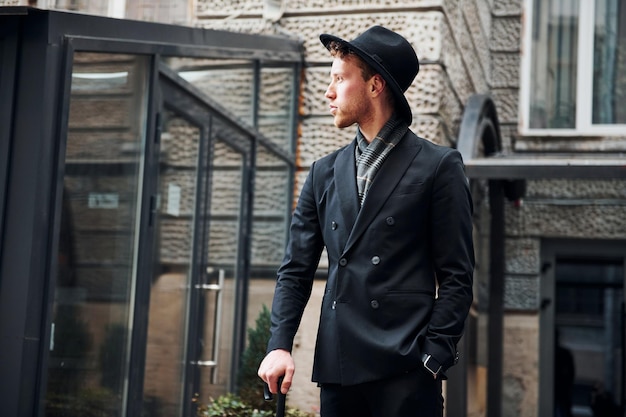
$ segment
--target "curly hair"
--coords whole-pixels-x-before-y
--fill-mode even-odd
[[[364,80],[368,80],[377,73],[377,72],[352,50],[346,43],[334,41],[328,43],[327,47],[332,57],[337,58],[343,59],[348,56],[354,57],[358,66],[361,70],[362,77]]]

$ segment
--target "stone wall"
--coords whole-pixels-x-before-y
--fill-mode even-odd
[[[303,42],[305,54],[304,78],[301,96],[295,191],[296,198],[313,161],[350,142],[354,138],[355,128],[339,130],[333,125],[324,94],[328,84],[331,58],[319,40],[319,33],[330,33],[350,40],[373,25],[379,24],[401,33],[412,43],[420,60],[420,72],[406,94],[414,115],[412,128],[417,134],[431,141],[448,146],[455,146],[464,105],[472,93],[489,93],[491,74],[490,48],[492,25],[491,4],[488,0],[463,1],[286,1],[281,19],[275,23],[265,18],[263,3],[259,1],[227,2],[198,1],[196,25],[239,32],[272,34],[293,37]],[[293,387],[288,398],[290,404],[307,411],[317,410],[319,390],[310,380],[313,351],[319,313],[319,300],[323,291],[324,281],[318,281],[294,344],[294,353],[297,369]],[[262,283],[258,281],[250,288],[251,300],[257,300],[274,282]],[[484,415],[484,400],[481,405],[471,404],[475,416]],[[484,367],[472,372],[484,384]],[[261,307],[253,302],[248,306],[250,315]],[[326,267],[326,260],[322,256],[321,271]],[[266,302],[272,301],[265,295]]]
[[[415,47],[421,62],[420,73],[407,93],[414,115],[413,131],[431,141],[454,147],[465,102],[472,93],[488,93],[494,98],[501,126],[503,153],[530,151],[613,151],[626,149],[624,137],[574,138],[566,139],[523,137],[518,134],[518,123],[523,25],[523,0],[425,1],[285,1],[280,20],[272,22],[264,18],[264,7],[261,1],[221,2],[207,0],[198,2],[196,23],[201,26],[247,32],[273,33],[298,38],[305,46],[305,78],[303,87],[297,159],[296,196],[313,161],[347,143],[353,138],[354,129],[336,130],[327,114],[324,93],[328,80],[329,57],[317,38],[321,31],[350,39],[374,24],[381,24],[402,33]],[[506,210],[506,260],[503,385],[503,416],[536,416],[539,399],[538,370],[539,341],[540,255],[542,238],[550,237],[600,239],[624,239],[626,235],[624,181],[593,181],[552,180],[528,182],[528,193],[521,206],[507,205]],[[477,224],[477,259],[482,260],[489,242],[484,239],[485,225]],[[472,415],[484,415],[484,394],[477,393],[476,398],[469,398]],[[488,219],[479,206],[488,203],[478,197],[476,210],[479,223]],[[295,403],[312,395],[293,392],[290,399]],[[485,272],[485,262],[480,262],[477,274],[478,287]],[[479,385],[484,382],[481,368],[474,370]],[[300,356],[300,346],[294,354]]]
[[[505,308],[508,312],[504,324],[503,405],[504,417],[529,417],[536,416],[539,397],[539,321],[541,309],[541,251],[542,239],[576,239],[588,241],[597,239],[616,240],[626,240],[626,180],[572,180],[556,179],[552,180],[535,180],[527,182],[527,194],[521,206],[507,205],[505,209],[506,235],[505,262]]]

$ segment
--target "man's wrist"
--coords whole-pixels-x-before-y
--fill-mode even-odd
[[[432,355],[425,353],[422,356],[422,361],[423,365],[433,376],[435,378],[438,376],[442,368],[442,366]]]

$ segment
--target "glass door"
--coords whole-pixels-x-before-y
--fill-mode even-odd
[[[150,61],[144,56],[120,54],[76,52],[73,58],[69,111],[58,250],[56,254],[58,266],[55,286],[52,290],[53,300],[44,412],[45,416],[125,416],[128,397],[131,340],[137,278],[139,228],[145,154],[145,122],[147,111],[147,77]]]
[[[254,134],[240,126],[192,86],[162,65],[156,93],[160,134],[154,148],[146,149],[146,123],[149,106],[148,82],[152,60],[149,56],[109,53],[75,52],[73,57],[58,250],[58,271],[54,291],[44,414],[48,417],[127,416],[135,411],[150,417],[194,416],[194,401],[208,401],[235,388],[233,360],[246,323],[241,313],[245,295],[246,256],[250,223],[251,166]],[[143,372],[143,384],[132,381],[137,373]],[[141,207],[149,203],[151,211]]]
[[[197,274],[193,267],[193,245],[197,219],[198,189],[200,151],[205,133],[203,126],[194,123],[175,110],[163,110],[162,115],[162,132],[160,142],[158,170],[158,193],[155,200],[155,258],[154,275],[151,280],[144,382],[144,403],[149,404],[151,416],[182,416],[184,400],[183,396],[187,370],[186,363],[189,314],[194,282]]]
[[[189,416],[194,414],[194,402],[216,397],[232,389],[232,345],[238,330],[236,312],[241,274],[241,256],[245,224],[241,215],[247,196],[251,140],[211,106],[209,102],[177,75],[162,73],[159,85],[162,97],[157,183],[158,194],[155,199],[155,272],[151,282],[144,384],[144,404],[149,407],[151,417]]]

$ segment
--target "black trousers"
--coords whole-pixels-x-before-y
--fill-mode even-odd
[[[320,384],[321,417],[443,417],[443,401],[441,383],[439,379],[435,380],[428,371],[420,367],[400,375],[384,379],[350,386],[342,386],[338,384]]]

